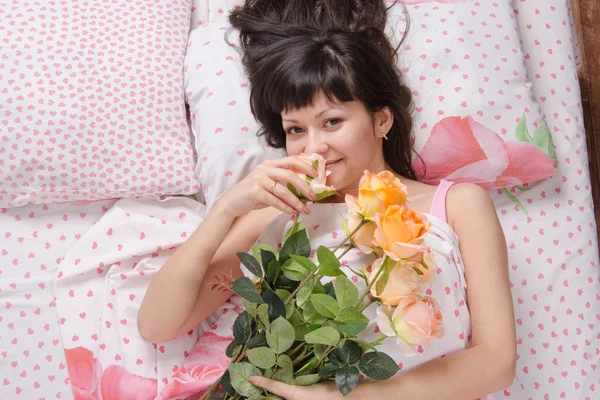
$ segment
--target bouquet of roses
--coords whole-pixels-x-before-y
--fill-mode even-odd
[[[232,282],[230,289],[241,297],[244,311],[235,321],[233,329],[234,340],[225,351],[232,361],[224,375],[203,398],[207,400],[220,384],[230,398],[268,399],[277,397],[253,386],[247,379],[257,375],[294,385],[309,385],[333,378],[340,392],[346,395],[358,384],[360,373],[374,380],[385,380],[395,375],[399,369],[396,362],[388,355],[376,349],[387,337],[395,337],[407,356],[416,354],[414,347],[443,336],[442,318],[436,301],[423,292],[436,275],[436,268],[430,252],[422,243],[430,225],[424,216],[406,206],[406,188],[391,172],[385,171],[375,175],[366,171],[360,185],[358,198],[347,195],[348,215],[343,217],[342,228],[347,235],[336,248],[331,250],[323,246],[316,248],[316,263],[310,259],[311,244],[305,227],[296,214],[293,224],[283,238],[280,250],[264,244],[255,245],[250,253],[237,253],[241,263],[255,278],[242,277]],[[317,179],[302,175],[321,199],[334,194],[334,189],[326,186],[325,160],[313,154],[310,160],[319,172]],[[340,259],[355,246],[365,253],[373,253],[379,258],[368,268],[353,269],[350,265],[341,266]],[[377,304],[377,321],[381,336],[373,342],[362,340],[360,336],[370,322],[363,312],[372,302]],[[353,282],[345,276],[343,267],[366,281],[366,289],[361,293]],[[304,201],[294,188],[290,187]]]

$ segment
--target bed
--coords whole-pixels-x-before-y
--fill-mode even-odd
[[[190,50],[195,46],[209,48],[215,43],[201,38],[210,24],[220,22],[234,0],[169,1],[178,6],[177,18],[187,17],[186,36],[191,26],[190,41],[181,43],[181,65],[186,77],[173,77],[173,86],[160,88],[173,102],[160,109],[171,114],[180,130],[169,134],[194,134],[193,140],[175,139],[164,166],[180,161],[173,170],[155,173],[176,176],[179,183],[173,189],[157,183],[152,196],[140,196],[141,184],[124,192],[91,190],[67,203],[51,197],[33,204],[26,202],[0,207],[0,399],[123,399],[170,398],[176,380],[195,379],[184,368],[198,341],[241,305],[233,300],[185,336],[164,344],[145,343],[136,335],[135,314],[151,276],[196,227],[219,194],[245,173],[252,163],[246,159],[260,153],[245,121],[235,128],[245,144],[222,155],[230,165],[212,164],[210,142],[198,133],[201,128],[217,138],[219,127],[209,125],[210,114],[220,112],[205,101],[219,99],[220,93],[204,86],[193,92],[200,73],[210,67],[210,60],[195,59]],[[598,28],[592,23],[600,17],[600,8],[593,0],[553,1],[515,1],[511,19],[517,28],[522,54],[533,97],[553,136],[558,168],[553,177],[525,184],[525,188],[491,189],[509,246],[509,266],[516,316],[519,359],[517,377],[528,399],[597,399],[600,388],[600,338],[597,334],[600,321],[600,278],[598,252],[600,147],[600,93]],[[3,77],[10,62],[0,46],[0,92],[11,87]],[[244,115],[242,91],[227,99],[226,107]],[[230,73],[227,63],[209,73],[214,77]],[[184,97],[189,105],[190,120],[185,122],[185,110],[177,108]],[[439,3],[414,5],[420,9],[451,6]],[[0,138],[16,134],[0,123]],[[518,398],[506,391],[495,394],[496,398]],[[553,24],[553,36],[545,33],[545,24]],[[10,7],[0,5],[0,21]],[[37,77],[26,77],[28,84],[36,86]],[[419,125],[424,132],[432,129],[425,121]],[[0,152],[0,159],[8,160],[10,152]],[[219,138],[218,147],[233,140]],[[199,160],[189,160],[193,148]],[[405,65],[410,75],[417,67]],[[572,23],[580,37],[571,34]],[[187,89],[177,93],[177,84]],[[230,61],[223,52],[222,63]]]

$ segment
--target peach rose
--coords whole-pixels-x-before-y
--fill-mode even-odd
[[[358,199],[354,196],[350,195],[346,195],[345,200],[348,207],[349,213],[348,215],[342,217],[342,231],[348,236],[358,227],[363,220],[360,216],[360,210],[358,206]],[[358,248],[366,254],[370,254],[373,250],[372,247],[373,247],[372,243],[376,227],[373,222],[369,221],[364,224],[359,231],[352,236],[351,239]]]
[[[326,185],[326,181],[331,172],[326,170],[326,161],[320,154],[309,154],[303,153],[299,155],[299,157],[313,166],[318,172],[318,176],[314,178],[303,173],[298,173],[298,175],[308,183],[316,195],[318,201],[335,194],[335,188]]]
[[[426,266],[426,267],[420,263],[409,263],[409,265],[417,275],[424,288],[432,287],[431,286],[434,280],[437,275],[438,270],[434,253],[430,251],[426,251],[424,254],[423,262]]]
[[[377,215],[383,215],[388,207],[392,205],[403,205],[406,200],[406,188],[396,176],[389,171],[384,171],[375,175],[366,170],[359,184],[358,208],[361,214],[367,219],[372,219]]]
[[[98,359],[94,357],[93,352],[83,347],[78,347],[70,349],[64,349],[73,393],[75,400],[86,400],[101,399],[99,385],[102,373],[102,367]]]
[[[389,278],[384,289],[381,293],[377,293],[377,283],[375,282],[371,288],[371,295],[378,297],[383,304],[394,307],[398,305],[401,300],[406,296],[413,294],[419,294],[423,286],[418,274],[416,273],[411,264],[400,261],[395,264],[389,275]],[[373,263],[371,267],[371,271],[368,275],[368,283],[370,284],[384,264],[384,258],[380,258]],[[382,274],[378,277],[377,281],[381,280]]]
[[[416,295],[410,295],[401,299],[398,305],[392,312],[392,308],[385,305],[378,307],[377,311],[377,321],[380,331],[385,335],[391,337],[397,337],[398,344],[401,345],[404,353],[408,358],[417,354],[416,347],[423,344],[429,344],[432,338],[442,338],[444,334],[442,315],[436,300],[430,297],[423,297]]]
[[[221,378],[226,371],[231,359],[225,355],[226,349],[233,339],[233,337],[222,337],[210,332],[206,332],[201,338],[191,353],[186,359],[183,366],[180,366],[173,375],[172,379],[166,387],[160,393],[159,399],[168,399],[179,396],[203,393]]]
[[[427,249],[423,244],[424,238],[430,229],[430,224],[424,215],[413,210],[397,205],[392,205],[385,210],[385,214],[379,216],[376,220],[377,228],[374,235],[374,244],[382,248],[383,252],[394,261],[405,260],[403,261],[421,262]]]

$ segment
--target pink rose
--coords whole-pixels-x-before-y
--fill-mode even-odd
[[[335,193],[335,188],[326,184],[327,177],[331,174],[331,171],[326,170],[326,160],[320,155],[315,153],[311,154],[302,153],[298,156],[300,158],[313,166],[318,171],[318,176],[313,178],[301,172],[298,173],[299,177],[308,183],[313,191],[317,196],[317,200],[321,200]]]
[[[71,349],[64,349],[73,393],[75,400],[90,400],[101,399],[99,389],[99,384],[102,372],[102,367],[99,361],[90,350],[83,347],[79,347]]]
[[[442,319],[442,315],[436,300],[430,297],[423,297],[416,295],[412,295],[402,298],[392,313],[392,308],[384,305],[377,308],[377,321],[380,331],[385,335],[391,337],[397,337],[398,344],[402,347],[404,353],[408,358],[417,354],[415,347],[422,344],[429,344],[432,338],[442,338],[444,334]]]
[[[184,365],[178,368],[174,374],[170,383],[161,391],[160,395],[162,399],[169,399],[176,396],[187,395],[204,392],[221,378],[226,371],[231,359],[225,355],[226,349],[233,339],[232,337],[221,337],[211,332],[207,332],[201,338],[191,353],[186,359]]]
[[[531,143],[512,141],[506,142],[491,130],[469,118],[449,117],[442,120],[433,127],[431,136],[419,154],[422,160],[416,158],[413,162],[413,167],[418,176],[423,177],[422,181],[431,184],[438,184],[441,179],[457,182],[465,182],[476,183],[488,190],[497,187],[505,187],[551,177],[557,172],[553,158],[542,152]]]
[[[152,378],[146,378],[127,372],[124,367],[117,365],[110,365],[103,373],[100,386],[101,388],[102,400],[118,400],[125,399],[148,400],[152,400],[156,398],[157,390],[157,380]]]

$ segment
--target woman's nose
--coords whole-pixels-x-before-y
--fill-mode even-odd
[[[307,153],[312,153],[323,154],[328,149],[328,145],[322,133],[318,130],[312,130],[314,131],[309,131],[306,144],[305,151]]]

